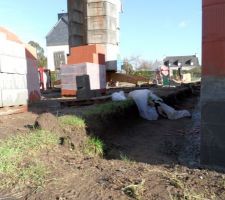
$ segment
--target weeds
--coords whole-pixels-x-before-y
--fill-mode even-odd
[[[70,115],[66,115],[66,116],[59,117],[59,122],[60,120],[61,124],[66,125],[75,126],[79,128],[83,128],[86,127],[85,120],[79,117]]]
[[[143,193],[143,189],[145,181],[146,180],[143,180],[139,183],[132,184],[128,186],[127,186],[121,190],[126,194],[126,195],[137,200],[141,199],[142,193]]]
[[[90,156],[98,156],[103,157],[104,153],[104,144],[99,138],[95,137],[89,137],[87,141],[84,146],[84,153]]]
[[[40,130],[36,130],[33,132],[25,135],[17,136],[12,137],[4,141],[0,142],[0,175],[2,179],[0,183],[1,188],[5,187],[9,187],[17,183],[24,183],[28,182],[35,185],[41,185],[46,174],[46,170],[44,166],[39,162],[34,159],[37,154],[43,149],[49,148],[57,144],[58,140],[57,135],[44,131]]]
[[[120,159],[125,162],[129,163],[134,162],[126,155],[121,153],[120,155]]]
[[[182,192],[182,193],[178,195],[179,194],[171,194],[170,190],[169,192],[169,196],[171,200],[177,200],[181,199],[190,200],[206,200],[205,195],[202,193],[197,194],[195,191],[187,186],[182,178],[183,177],[176,172],[178,171],[176,171],[173,173],[167,174],[167,179],[169,180],[169,184],[176,188],[181,190]]]

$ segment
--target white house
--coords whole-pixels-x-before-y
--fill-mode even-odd
[[[58,14],[58,21],[54,27],[51,30],[46,37],[47,55],[47,62],[48,60],[47,68],[52,71],[56,71],[60,69],[60,65],[65,64],[67,64],[67,54],[69,54],[69,44],[68,39],[69,35],[68,30],[68,14],[66,13],[62,13]]]

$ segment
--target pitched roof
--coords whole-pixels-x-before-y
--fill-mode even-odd
[[[47,46],[53,46],[64,45],[68,45],[69,36],[68,27],[68,15],[63,15],[58,21],[56,24],[47,35],[46,38],[46,42]]]
[[[199,66],[199,61],[196,55],[191,55],[189,56],[171,56],[167,57],[163,60],[165,65],[169,65],[169,63],[171,67],[177,67],[180,62],[181,66]]]

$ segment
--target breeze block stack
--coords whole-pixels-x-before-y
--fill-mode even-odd
[[[70,50],[70,54],[68,57],[68,64],[66,65],[61,66],[61,92],[62,96],[76,96],[77,94],[77,77],[85,75],[89,75],[90,85],[90,89],[93,90],[104,90],[106,87],[106,76],[105,53],[105,48],[101,45],[84,45],[86,46],[72,47]]]
[[[16,35],[10,32],[4,28],[0,26],[0,110],[0,115],[7,113],[13,114],[11,112],[5,111],[3,112],[1,108],[17,107],[20,106],[22,112],[28,109],[27,108],[29,97],[28,84],[37,81],[36,85],[32,89],[37,91],[36,99],[40,98],[40,92],[38,82],[38,74],[33,72],[33,76],[32,80],[28,83],[28,68],[31,65],[28,63],[25,45],[20,41]]]

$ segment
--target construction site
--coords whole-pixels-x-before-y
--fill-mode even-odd
[[[0,199],[7,200],[70,200],[175,200],[225,200],[225,137],[225,111],[225,57],[224,53],[225,33],[225,0],[202,0],[202,57],[201,62],[197,55],[169,56],[163,58],[152,71],[135,70],[130,73],[131,62],[125,59],[121,65],[120,51],[120,19],[123,8],[121,0],[67,0],[67,12],[59,12],[57,22],[46,35],[47,66],[40,66],[40,50],[31,43],[26,44],[18,35],[5,27],[0,26]]]

